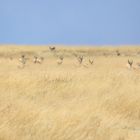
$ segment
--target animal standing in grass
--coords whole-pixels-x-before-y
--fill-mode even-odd
[[[128,58],[128,62],[129,68],[132,68],[133,62],[133,60],[129,60]]]
[[[33,62],[36,64],[37,63],[41,64],[43,62],[44,58],[42,57],[40,57],[34,56]]]
[[[93,59],[89,59],[89,63],[92,65],[94,61]]]
[[[24,68],[27,60],[28,59],[24,56],[26,55],[21,55],[21,57],[19,59],[20,65],[17,67],[21,68]]]
[[[64,62],[63,61],[64,57],[62,56],[61,55],[57,61],[57,64],[60,65]]]
[[[120,56],[121,55],[119,51],[120,50],[116,50],[117,57],[118,56]]]
[[[51,46],[49,47],[50,51],[54,51],[56,48],[53,46],[52,48]]]
[[[80,65],[81,63],[82,65],[83,60],[83,56],[78,56],[77,59]]]

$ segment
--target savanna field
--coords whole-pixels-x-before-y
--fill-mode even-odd
[[[90,47],[86,46],[80,47],[58,46],[54,49],[50,49],[49,46],[12,46],[1,45],[0,48],[0,140],[140,140],[140,46],[100,47]]]

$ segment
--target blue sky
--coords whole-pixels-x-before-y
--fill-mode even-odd
[[[127,45],[140,44],[140,0],[0,0],[0,44],[39,44],[43,45],[48,44],[56,44],[79,45],[120,45],[124,44]]]

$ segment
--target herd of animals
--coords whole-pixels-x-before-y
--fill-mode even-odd
[[[18,66],[20,68],[24,68],[26,63],[28,59],[28,57],[27,59],[25,55],[21,55],[19,59],[20,65],[21,63],[20,67]],[[33,59],[33,63],[36,63],[34,64],[39,63],[37,64],[42,64],[44,60],[44,57],[42,57],[34,56]],[[80,55],[74,54],[75,58],[76,57],[79,64],[82,64],[83,60],[84,56],[83,58],[83,55]],[[64,58],[61,54],[61,56],[58,56],[57,64],[60,65],[63,63]],[[52,46],[54,47],[49,47],[49,49],[52,53],[53,52],[56,50],[56,47]],[[92,65],[94,61],[92,60],[94,59],[89,59],[89,64],[91,64]]]
[[[20,64],[21,64],[20,68],[24,68],[26,63],[28,59],[28,58],[25,57],[25,55],[21,55],[21,57],[19,59]],[[37,64],[35,63],[42,64],[43,60],[44,62],[44,57],[42,57],[34,56],[33,61],[33,63]],[[74,54],[75,58],[76,57],[79,64],[82,64],[84,58],[83,55],[80,55]],[[129,58],[127,62],[127,67],[130,69],[135,69],[135,67],[133,67],[133,60],[129,60]],[[63,63],[64,57],[63,56],[59,56],[57,62],[58,65],[61,65]],[[56,47],[52,46],[54,47],[49,47],[49,50],[53,52],[56,50]],[[90,59],[88,60],[90,65],[92,65],[94,61],[93,59]],[[121,55],[119,51],[117,49],[116,51],[116,55],[119,56]],[[140,63],[135,64],[140,68]]]

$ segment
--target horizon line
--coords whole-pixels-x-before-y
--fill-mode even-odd
[[[97,47],[104,46],[140,46],[140,44],[58,44],[60,43],[56,44],[23,44],[9,43],[0,43],[0,46],[92,46],[90,47],[99,46]]]

